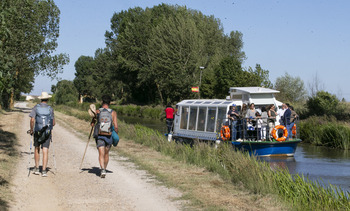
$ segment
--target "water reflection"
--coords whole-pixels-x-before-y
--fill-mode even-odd
[[[269,163],[272,169],[281,168],[287,168],[291,174],[302,174],[310,179],[314,181],[317,180],[322,184],[326,186],[330,184],[338,186],[346,191],[350,191],[350,157],[348,151],[332,149],[321,147],[314,146],[307,144],[299,144],[294,157],[265,157],[259,159]]]

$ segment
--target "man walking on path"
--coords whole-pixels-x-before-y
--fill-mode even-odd
[[[109,160],[109,152],[113,142],[112,137],[112,129],[114,129],[118,134],[117,116],[117,112],[109,108],[110,103],[112,99],[108,96],[103,96],[102,99],[102,104],[101,108],[96,111],[97,115],[97,127],[95,127],[95,130],[98,130],[98,135],[96,138],[95,136],[96,144],[99,154],[99,161],[101,169],[101,175],[100,173],[101,178],[105,178],[106,174],[106,170]],[[92,125],[94,125],[93,122]]]
[[[170,133],[172,128],[174,117],[174,112],[175,112],[174,108],[170,107],[172,106],[168,104],[165,110],[166,115],[166,119],[167,129],[168,134]]]
[[[40,153],[40,146],[43,152],[42,169],[42,176],[47,178],[47,169],[46,169],[48,161],[48,153],[51,139],[52,139],[51,131],[55,125],[54,112],[52,108],[48,104],[48,99],[52,97],[46,92],[42,92],[41,96],[37,97],[41,100],[41,103],[34,106],[29,116],[30,118],[30,133],[32,136],[34,132],[34,144],[35,148],[34,153],[35,165],[34,170],[34,174],[39,175],[40,173],[39,167]]]

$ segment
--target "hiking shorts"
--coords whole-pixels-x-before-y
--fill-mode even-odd
[[[96,139],[96,146],[97,148],[102,147],[111,148],[111,144],[109,144],[105,141],[101,139]]]
[[[40,143],[36,140],[34,138],[34,146],[37,147],[41,146],[41,148],[46,147],[44,148],[49,148],[51,140],[51,135],[50,138],[48,138],[45,142],[41,143]]]

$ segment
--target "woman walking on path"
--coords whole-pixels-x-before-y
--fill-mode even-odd
[[[95,127],[95,130],[98,130],[98,134],[96,138],[95,136],[96,144],[99,154],[99,160],[101,171],[100,175],[103,179],[106,175],[106,170],[109,160],[109,152],[113,142],[112,135],[112,129],[114,129],[118,134],[117,116],[117,112],[109,108],[110,103],[112,99],[108,96],[103,96],[102,99],[102,104],[101,108],[96,111],[97,115],[97,127]]]

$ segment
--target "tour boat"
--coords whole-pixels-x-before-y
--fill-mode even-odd
[[[298,128],[298,121],[296,121],[292,136],[288,135],[287,129],[277,123],[270,135],[269,128],[266,128],[266,135],[260,137],[258,134],[260,131],[257,124],[247,124],[247,122],[254,122],[254,119],[239,119],[237,126],[237,139],[233,141],[230,135],[225,135],[229,127],[228,123],[227,114],[231,106],[236,106],[236,111],[240,112],[243,104],[249,104],[254,103],[257,111],[261,112],[261,107],[274,104],[277,109],[283,104],[275,99],[274,94],[280,91],[259,87],[231,87],[229,92],[230,96],[225,99],[190,99],[179,102],[176,106],[176,111],[174,121],[173,131],[168,137],[169,141],[174,140],[181,143],[186,142],[192,142],[193,140],[208,141],[217,144],[224,142],[230,142],[237,149],[246,151],[257,156],[293,156],[295,152],[298,143],[300,143]]]

